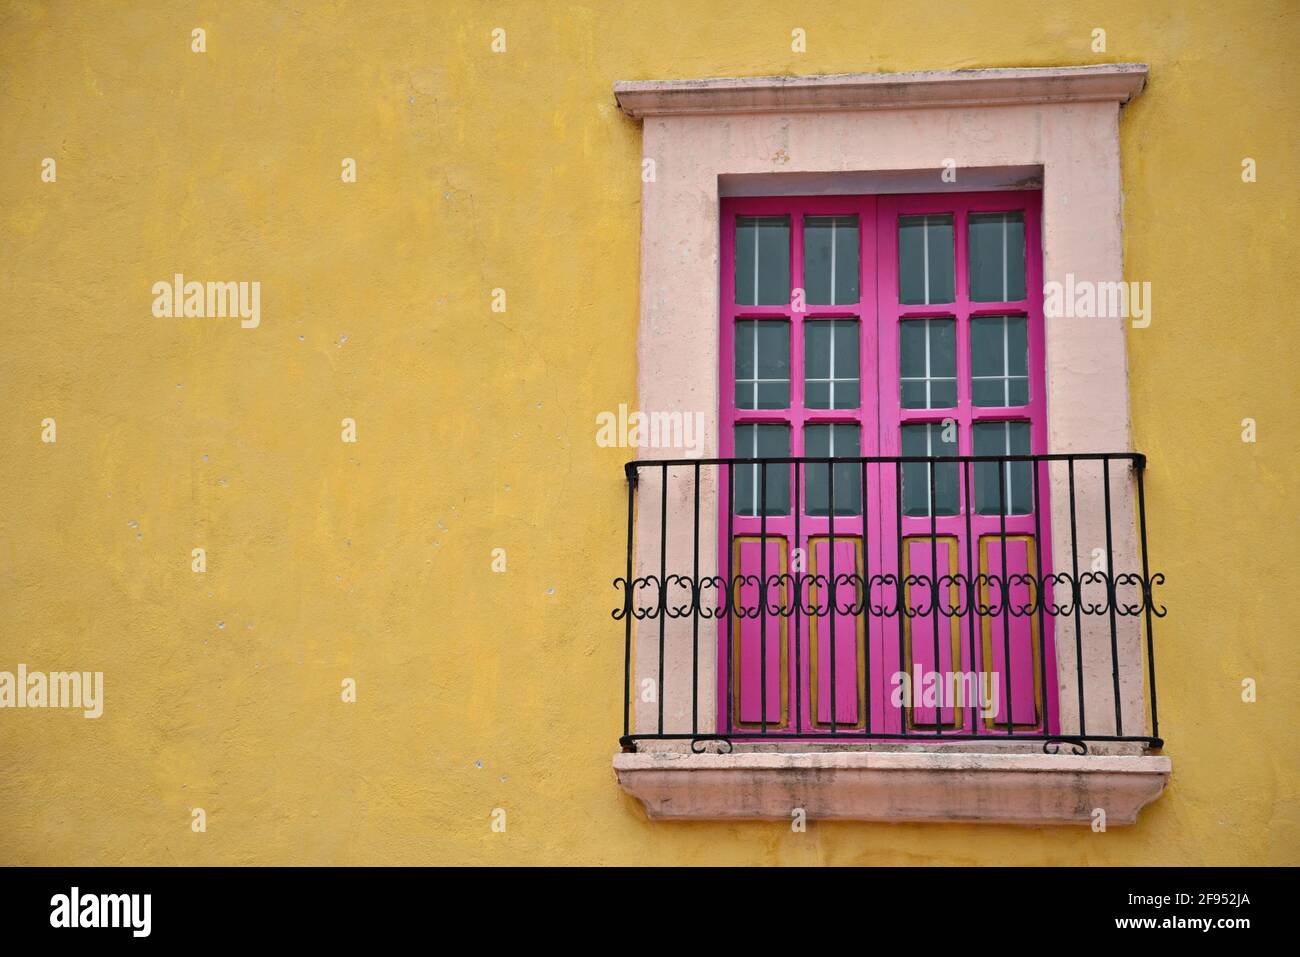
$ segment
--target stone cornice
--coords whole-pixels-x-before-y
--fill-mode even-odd
[[[925,72],[633,81],[617,81],[613,87],[619,108],[632,117],[667,115],[815,112],[1018,105],[1048,103],[1109,102],[1126,103],[1142,91],[1149,68],[1140,62],[1045,68],[1007,68]]]

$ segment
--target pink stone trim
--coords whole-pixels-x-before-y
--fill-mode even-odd
[[[1121,104],[1140,92],[1147,72],[1142,64],[1036,70],[988,71],[864,78],[795,78],[618,84],[624,111],[644,117],[643,158],[654,161],[655,176],[643,183],[638,388],[641,409],[705,413],[705,458],[718,454],[721,351],[718,333],[721,183],[761,182],[768,195],[790,194],[785,176],[915,178],[929,170],[938,191],[944,167],[955,163],[959,190],[982,172],[1041,171],[1044,280],[1063,283],[1068,275],[1096,282],[1122,280],[1122,204],[1118,129]],[[1106,807],[1109,824],[1133,823],[1140,808],[1161,793],[1170,772],[1167,757],[978,754],[950,745],[938,755],[863,750],[846,754],[618,755],[614,763],[620,783],[656,817],[776,817],[787,821],[796,796],[813,816],[885,820],[990,820],[1021,823],[1085,823],[1091,807]],[[1053,452],[1121,451],[1131,448],[1125,319],[1046,318],[1047,450]],[[689,732],[691,725],[691,631],[687,619],[676,619],[665,630],[664,731]],[[1085,627],[1082,642],[1087,668],[1088,732],[1112,733],[1108,630]],[[1120,622],[1121,704],[1126,732],[1143,724],[1143,673],[1136,621]],[[1137,551],[1131,480],[1121,474],[1113,484],[1116,567],[1131,567]],[[1075,727],[1073,634],[1057,637],[1061,727]],[[1053,567],[1070,565],[1068,494],[1052,479]],[[658,510],[640,509],[637,516],[636,568],[653,568],[658,557]],[[1096,490],[1080,492],[1080,543],[1105,542]],[[689,554],[690,501],[669,497],[669,527],[687,532],[667,542],[669,554]],[[633,684],[655,674],[656,643],[634,632]],[[700,639],[700,689],[717,685],[713,639]],[[637,697],[633,730],[653,728],[656,708]],[[705,692],[698,703],[701,728],[716,721],[715,695]],[[659,501],[658,477],[654,471],[642,477],[641,501]],[[719,567],[716,546],[701,552],[700,575],[708,577]],[[717,541],[716,518],[706,510],[700,529],[701,542]],[[714,501],[718,491],[706,475],[701,497]],[[1001,93],[973,82],[981,78],[1002,84]],[[917,76],[948,77],[929,87]]]

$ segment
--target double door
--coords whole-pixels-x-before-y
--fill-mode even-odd
[[[736,610],[719,624],[719,720],[723,734],[1041,734],[1054,723],[1056,686],[1050,617],[1012,612],[1033,605],[1035,581],[1050,573],[1046,465],[1029,462],[942,462],[960,456],[1020,456],[1046,452],[1043,324],[1039,193],[1009,192],[873,196],[736,198],[722,201],[720,454],[737,458],[846,458],[846,462],[734,466],[719,494],[719,562],[734,584]],[[913,456],[938,458],[937,462],[895,462]]]

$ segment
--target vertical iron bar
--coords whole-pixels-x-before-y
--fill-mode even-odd
[[[698,735],[699,659],[699,629],[701,596],[700,591],[699,559],[700,535],[700,465],[697,461],[694,465],[694,514],[693,537],[693,585],[692,604],[693,610],[692,633],[692,735]]]
[[[667,613],[666,544],[667,518],[666,514],[667,500],[668,467],[665,463],[661,468],[661,546],[660,585],[658,683],[656,688],[658,707],[658,734],[664,735],[664,707],[665,693],[664,684],[665,662],[665,633]]]
[[[631,703],[631,665],[633,586],[634,504],[637,473],[634,467],[628,477],[626,581],[626,593],[624,614],[625,620],[624,702],[623,731],[625,738],[631,734],[631,721],[630,715]]]
[[[1138,459],[1134,464],[1136,469],[1138,493],[1140,542],[1142,553],[1142,568],[1147,645],[1148,677],[1151,699],[1152,737],[1159,739],[1158,719],[1152,624],[1152,595],[1148,561],[1144,484],[1144,459]]]
[[[808,557],[801,538],[800,517],[802,509],[801,464],[797,461],[794,465],[794,547],[800,550],[801,560],[797,563],[791,562],[794,566],[794,631],[796,711],[796,734],[802,734],[802,690],[801,631],[802,581],[801,566]],[[815,727],[815,715],[812,722]]]
[[[1006,673],[1007,735],[1014,734],[1013,703],[1013,669],[1010,651],[1010,611],[1006,521],[1007,517],[1007,483],[1009,476],[1009,464],[1004,456],[999,459],[1000,534],[1001,560],[1001,594],[1004,628],[1004,666]]]
[[[904,610],[904,600],[905,588],[903,578],[903,563],[904,543],[902,529],[903,502],[902,495],[902,465],[900,459],[895,459],[897,544],[897,571],[896,580],[897,591],[896,602],[899,628],[898,637],[899,670],[905,674],[910,671],[910,663],[905,662],[904,633],[906,614]],[[908,701],[900,703],[900,733],[906,738],[907,728]]]
[[[937,535],[936,496],[937,464],[933,461],[928,464],[928,486],[931,550],[931,607],[934,665],[936,679],[935,736],[942,736],[943,696],[943,682],[940,669],[941,661],[939,647],[939,594],[937,558]],[[916,691],[915,687],[912,693],[915,697]]]
[[[1049,733],[1048,706],[1049,699],[1046,672],[1046,649],[1044,609],[1044,592],[1040,505],[1040,465],[1046,467],[1046,462],[1039,462],[1035,458],[1032,462],[1033,474],[1033,495],[1031,506],[1034,512],[1034,546],[1036,561],[1036,595],[1038,607],[1039,654],[1039,667],[1040,687],[1042,694],[1042,729],[1045,736]]]
[[[976,736],[979,732],[979,715],[977,709],[982,690],[988,685],[983,681],[983,668],[988,666],[988,662],[981,662],[982,668],[977,672],[975,668],[976,654],[976,617],[975,608],[978,602],[973,550],[972,523],[973,502],[971,496],[970,473],[970,461],[966,459],[963,463],[963,488],[965,511],[967,566],[967,589],[966,612],[968,616],[969,646],[969,665],[977,683],[975,698],[971,704],[971,733]]]
[[[1074,607],[1076,646],[1077,690],[1079,707],[1080,737],[1087,737],[1084,683],[1084,662],[1082,644],[1081,606],[1082,590],[1079,574],[1076,509],[1075,474],[1075,458],[1071,455],[1068,459],[1072,570],[1072,600]]]
[[[736,603],[734,567],[735,552],[734,541],[734,473],[735,465],[734,460],[727,463],[728,488],[727,505],[727,607],[726,703],[727,715],[725,730],[727,734],[732,734],[734,727],[734,694],[735,684],[733,670],[734,661],[733,632],[736,615]]]
[[[1106,526],[1106,581],[1111,644],[1113,689],[1117,737],[1123,735],[1122,707],[1118,666],[1117,627],[1115,606],[1116,600],[1113,567],[1113,546],[1109,459],[1103,458],[1104,501]]]
[[[759,499],[760,521],[760,583],[758,592],[760,629],[760,678],[761,734],[767,735],[767,658],[766,654],[767,646],[766,616],[767,602],[766,549],[767,485],[768,462],[763,459],[761,466],[760,495]]]
[[[837,733],[837,696],[838,673],[836,669],[836,611],[837,589],[835,562],[834,518],[835,510],[834,487],[834,461],[827,464],[828,496],[828,527],[829,581],[827,591],[829,602],[828,622],[830,710],[832,736]]]
[[[870,651],[871,645],[869,603],[870,599],[870,569],[867,466],[865,459],[860,459],[861,504],[862,524],[862,603],[863,629],[864,711],[864,736],[871,737],[871,682]]]

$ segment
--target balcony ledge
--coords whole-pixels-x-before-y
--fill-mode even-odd
[[[1093,824],[1095,809],[1104,809],[1106,827],[1135,824],[1138,812],[1163,793],[1171,773],[1170,758],[1160,755],[1092,755],[919,751],[761,752],[723,754],[661,752],[617,753],[612,764],[620,786],[643,804],[650,819],[710,820],[731,819],[791,820],[793,808],[803,808],[809,819],[996,823],[1032,826]]]

